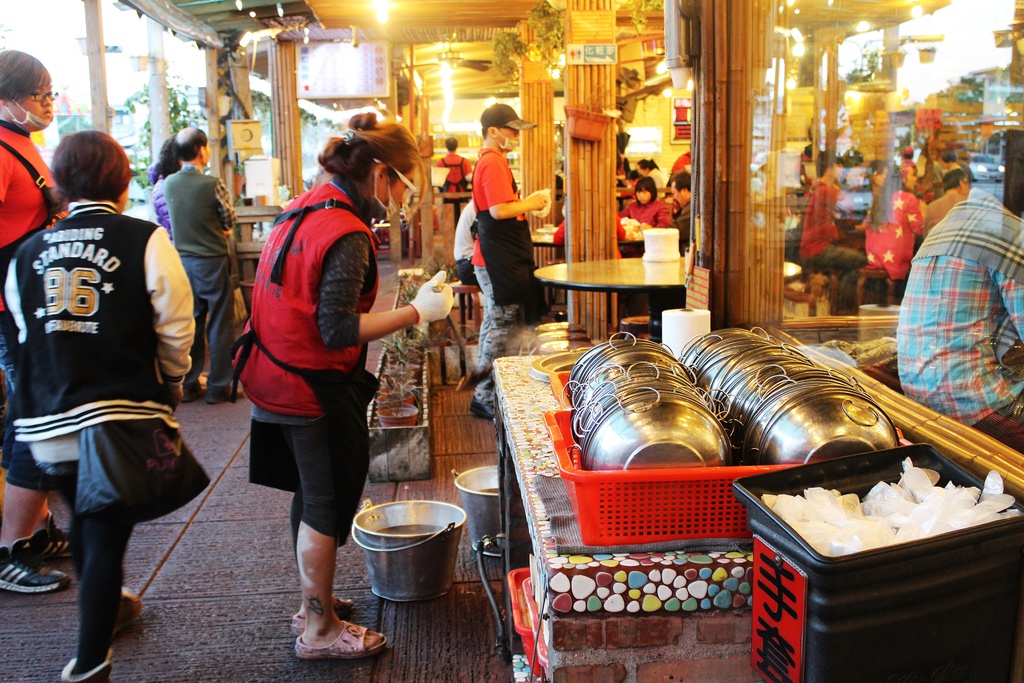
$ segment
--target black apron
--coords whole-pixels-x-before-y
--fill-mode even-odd
[[[351,371],[299,368],[276,359],[258,339],[250,319],[247,329],[232,348],[232,357],[236,359],[233,379],[232,394],[236,394],[239,377],[255,345],[273,363],[288,372],[301,376],[310,387],[319,402],[329,426],[329,444],[332,478],[338,497],[337,522],[339,545],[343,543],[356,513],[369,467],[369,437],[366,409],[379,388],[379,380],[365,369],[367,346],[363,345],[360,357]],[[250,452],[250,483],[295,493],[299,489],[300,481],[296,463],[282,431],[283,425],[255,420],[251,420]],[[331,199],[325,202],[280,214],[274,225],[295,218],[272,270],[271,280],[279,284],[294,235],[306,214],[311,211],[339,208],[357,213],[347,206]],[[371,257],[371,273],[366,286],[377,280],[376,261]]]
[[[526,323],[531,325],[539,321],[544,312],[543,295],[539,282],[534,276],[533,246],[527,221],[517,218],[499,220],[492,217],[488,210],[477,213],[478,235],[481,250],[491,282],[495,304],[501,306],[519,304],[522,309]]]

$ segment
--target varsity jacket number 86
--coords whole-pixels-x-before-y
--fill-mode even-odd
[[[9,271],[5,289],[7,305],[19,327],[18,384],[13,410],[18,441],[36,441],[66,434],[103,421],[158,417],[176,429],[168,383],[179,382],[190,366],[189,354],[194,334],[192,291],[180,260],[165,230],[151,223],[116,214],[112,205],[92,203],[73,206],[71,214],[50,229],[36,234],[19,247]]]

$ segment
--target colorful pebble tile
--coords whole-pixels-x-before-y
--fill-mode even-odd
[[[503,421],[507,432],[526,506],[535,553],[545,565],[549,605],[555,613],[618,613],[643,614],[681,612],[690,613],[747,608],[751,606],[752,552],[740,549],[719,552],[688,551],[683,547],[672,551],[598,553],[587,555],[564,555],[557,552],[545,509],[533,483],[537,477],[559,477],[559,472],[543,413],[560,408],[548,385],[529,378],[530,357],[510,357],[495,360],[495,375]]]

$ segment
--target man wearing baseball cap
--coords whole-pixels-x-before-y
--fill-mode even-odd
[[[529,227],[524,214],[529,211],[545,212],[550,204],[550,195],[541,190],[521,200],[505,154],[518,148],[519,133],[537,125],[521,119],[512,107],[504,104],[494,104],[486,109],[480,118],[484,142],[475,168],[472,193],[477,212],[478,237],[472,259],[484,302],[478,352],[478,369],[488,368],[496,357],[518,354],[521,337],[525,324],[537,322],[540,314],[534,271],[533,250]],[[478,417],[494,419],[493,378],[488,374],[476,387],[469,410]]]

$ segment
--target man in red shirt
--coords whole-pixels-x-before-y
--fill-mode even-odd
[[[484,142],[474,171],[473,200],[477,210],[478,235],[472,260],[484,302],[478,352],[478,369],[488,368],[495,358],[517,354],[525,323],[535,323],[540,314],[536,307],[533,250],[529,227],[524,215],[528,211],[544,211],[551,200],[541,191],[521,200],[505,154],[517,148],[520,133],[537,125],[523,120],[509,105],[495,104],[485,110],[480,118]],[[493,381],[489,374],[476,387],[470,410],[475,416],[494,419]]]
[[[834,210],[839,194],[839,185],[835,158],[832,154],[820,153],[815,161],[817,177],[812,186],[803,224],[799,255],[803,267],[808,271],[836,270],[840,273],[838,304],[841,309],[850,307],[853,302],[853,296],[858,270],[868,265],[866,253],[838,245],[839,234],[834,217]]]
[[[447,137],[445,144],[448,154],[437,161],[436,167],[448,169],[447,179],[441,189],[445,193],[467,192],[469,188],[469,183],[473,170],[471,162],[466,158],[456,153],[458,146],[458,140],[454,137]],[[455,205],[454,214],[458,216],[461,212],[461,205],[466,201],[461,198],[444,198],[444,203]]]

